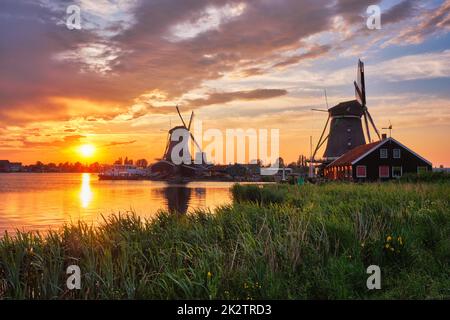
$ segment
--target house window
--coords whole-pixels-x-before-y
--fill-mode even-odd
[[[402,167],[392,167],[392,177],[397,178],[401,177],[402,175]]]
[[[401,150],[399,149],[394,149],[393,152],[393,158],[398,159],[402,158],[401,157]]]
[[[428,168],[425,166],[420,166],[418,167],[417,168],[417,173],[424,173],[428,171]]]
[[[388,157],[388,149],[380,149],[380,158],[383,159],[387,159]]]
[[[390,177],[389,172],[389,166],[379,166],[379,177],[382,178],[388,178]]]
[[[356,177],[359,178],[365,178],[367,177],[366,166],[357,166],[356,171]]]

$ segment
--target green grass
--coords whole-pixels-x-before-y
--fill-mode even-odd
[[[213,214],[201,210],[185,216],[160,213],[154,221],[144,221],[134,215],[108,217],[101,226],[92,227],[82,223],[66,226],[59,231],[42,235],[34,233],[20,233],[0,239],[0,297],[6,299],[225,299],[405,299],[450,298],[450,183],[413,183],[359,184],[335,184],[295,186],[282,185],[250,186],[235,186],[232,191],[236,202],[232,205],[220,208]],[[80,265],[82,273],[82,288],[78,291],[67,291],[65,269],[72,264]],[[373,264],[382,267],[382,290],[369,291],[366,287],[366,268]]]

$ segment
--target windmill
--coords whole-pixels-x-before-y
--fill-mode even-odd
[[[368,142],[372,142],[370,131],[369,123],[371,124],[377,136],[381,139],[379,132],[367,108],[364,69],[364,63],[359,59],[358,68],[357,81],[354,81],[356,100],[343,102],[327,110],[328,116],[325,126],[313,154],[313,161],[314,160],[320,148],[327,142],[326,148],[323,157],[323,162],[329,162],[339,157],[350,150],[360,145],[366,144],[366,140],[363,129],[362,118],[364,117],[365,128]],[[330,132],[325,136],[328,126]],[[319,111],[326,111],[324,110],[316,110]]]
[[[167,141],[163,157],[156,163],[152,167],[152,172],[168,175],[173,175],[190,176],[198,174],[201,171],[206,168],[206,161],[205,156],[191,131],[194,116],[194,112],[192,111],[189,121],[187,125],[182,116],[178,105],[177,104],[176,109],[181,121],[182,125],[176,126],[169,130],[167,138]],[[184,139],[181,141],[173,138],[173,134],[177,131],[181,131],[185,137],[187,134],[193,141],[198,152],[196,152],[196,158],[195,165],[190,153],[188,154],[183,154],[184,150],[189,150],[188,145],[190,143],[190,139]],[[174,149],[180,143],[184,144],[178,155],[182,159],[190,159],[189,163],[176,164],[172,157]]]

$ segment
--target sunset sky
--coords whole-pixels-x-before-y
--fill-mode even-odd
[[[326,114],[314,112],[310,108],[326,108],[324,93],[326,88],[330,107],[342,101],[354,99],[354,82],[358,57],[365,62],[368,107],[379,129],[393,123],[393,137],[437,165],[450,166],[450,149],[448,145],[450,130],[450,0],[367,1],[363,0],[113,0],[0,0],[0,158],[26,163],[45,162],[85,161],[77,150],[83,145],[94,145],[97,151],[88,160],[109,163],[120,156],[151,161],[162,156],[169,127],[180,124],[174,105],[180,104],[186,119],[192,109],[206,128],[279,128],[281,155],[288,161],[295,161],[299,154],[309,154],[309,136],[317,141],[326,120]],[[69,30],[66,25],[66,7],[75,3],[81,7],[81,30]],[[382,30],[368,30],[366,8],[377,3],[382,9]]]

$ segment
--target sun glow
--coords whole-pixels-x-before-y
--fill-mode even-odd
[[[83,173],[82,176],[82,182],[81,186],[80,193],[79,192],[81,206],[84,208],[87,208],[91,202],[93,197],[93,193],[91,189],[90,180],[90,174],[88,173]]]
[[[78,149],[79,154],[86,158],[91,157],[95,154],[96,149],[94,145],[90,144],[84,144],[86,145],[81,145]]]

